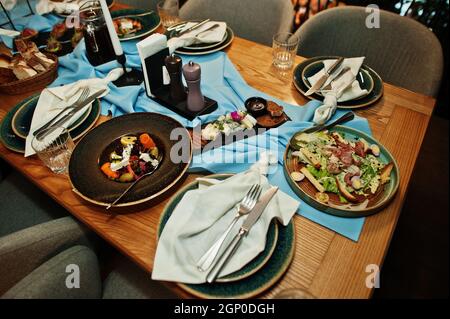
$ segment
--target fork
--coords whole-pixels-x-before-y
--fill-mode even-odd
[[[120,195],[111,203],[106,207],[107,210],[114,206],[124,195],[140,181],[145,177],[150,175],[157,169],[160,164],[164,155],[160,154],[157,159],[158,163],[154,166],[153,166],[152,170],[142,175],[135,180],[128,188],[123,191],[121,195]]]
[[[261,194],[262,190],[259,184],[254,184],[240,203],[238,209],[238,211],[233,220],[226,230],[221,236],[210,248],[200,259],[197,264],[198,270],[203,272],[207,270],[212,264],[225,240],[228,235],[240,217],[246,215],[253,209],[257,202]]]
[[[58,118],[68,110],[73,108],[79,103],[85,100],[90,94],[90,89],[87,87],[85,87],[82,92],[79,98],[73,104],[62,109],[58,114],[45,124],[38,129],[34,131],[33,135],[35,136],[52,125]]]

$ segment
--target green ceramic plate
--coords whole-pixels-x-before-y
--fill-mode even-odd
[[[334,198],[334,194],[330,194],[330,205],[316,200],[315,195],[317,191],[313,185],[305,178],[300,182],[296,182],[291,178],[291,173],[298,170],[297,157],[292,155],[293,149],[288,144],[284,156],[284,171],[286,179],[295,193],[304,201],[322,212],[343,217],[359,217],[371,215],[376,213],[389,204],[394,197],[399,186],[399,171],[397,163],[391,153],[381,144],[377,140],[361,131],[344,126],[337,126],[329,130],[345,134],[346,139],[354,140],[364,138],[370,144],[377,144],[380,148],[380,158],[382,162],[387,163],[393,162],[394,166],[390,175],[390,181],[383,186],[369,201],[367,207],[361,208],[354,205],[348,206],[339,202],[338,197]]]
[[[29,100],[20,107],[14,115],[12,121],[12,128],[15,134],[21,138],[26,139],[30,129],[31,123],[36,106],[39,98],[39,94],[36,94]],[[81,125],[87,118],[91,112],[93,106],[89,106],[83,114],[73,123],[68,127],[69,133],[75,129]]]
[[[349,101],[341,102],[337,103],[339,108],[348,109],[354,109],[368,106],[376,102],[382,97],[384,88],[383,87],[383,83],[381,77],[372,69],[366,65],[363,65],[362,68],[370,77],[373,81],[373,88],[370,93],[363,97]],[[306,60],[296,66],[293,73],[293,83],[297,90],[304,95],[309,88],[309,84],[304,78],[304,69],[312,64],[328,59],[336,59],[336,56],[321,56],[308,59]],[[323,96],[317,94],[313,94],[309,96],[304,96],[310,99],[323,100]],[[357,79],[361,82],[359,76]],[[311,75],[315,73],[312,71]]]
[[[272,223],[269,228],[266,249],[248,264],[240,270],[220,279],[222,280],[212,284],[178,284],[181,288],[198,297],[205,298],[249,298],[259,294],[275,283],[287,269],[293,256],[295,236],[294,227],[291,221],[287,227],[275,227],[276,223]],[[160,218],[158,229],[158,238],[176,206],[187,191],[194,189],[198,187],[198,182],[194,182],[189,184],[179,191],[169,202],[166,206]],[[226,174],[210,175],[211,178],[225,179],[232,175]],[[276,242],[274,250],[269,243]]]
[[[34,95],[19,103],[12,109],[6,115],[1,123],[0,128],[0,142],[7,148],[13,151],[21,153],[25,153],[25,139],[22,138],[16,135],[12,127],[12,120],[15,114],[23,105],[27,103],[36,97]],[[93,104],[90,112],[84,122],[80,125],[72,130],[70,133],[73,139],[75,140],[81,137],[92,128],[95,124],[100,115],[101,108],[100,107],[100,101],[97,99]]]
[[[150,14],[145,14],[151,12],[147,10],[137,9],[124,9],[122,10],[116,10],[111,12],[111,17],[112,15],[113,20],[118,17],[124,17],[122,18],[128,17],[132,19],[138,20],[142,25],[142,29],[135,33],[122,37],[119,36],[120,41],[126,41],[141,38],[148,35],[154,31],[160,26],[161,22],[159,15],[155,12],[152,11]]]
[[[217,44],[213,46],[208,45],[206,48],[198,48],[198,47],[193,49],[187,48],[179,48],[175,50],[175,53],[187,55],[203,55],[208,54],[219,51],[225,48],[229,45],[230,45],[234,38],[234,33],[231,28],[227,27],[226,39],[218,44]]]
[[[374,83],[372,78],[367,70],[363,68],[361,68],[356,78],[359,83],[360,87],[367,90],[366,94],[354,100],[360,99],[371,93],[374,87]],[[320,71],[323,67],[322,61],[317,61],[310,64],[304,68],[302,74],[302,78],[305,84],[309,89],[311,86],[310,81],[309,83],[308,78]],[[323,97],[322,93],[318,92],[316,94]]]

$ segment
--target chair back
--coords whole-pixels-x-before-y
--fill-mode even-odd
[[[333,55],[349,57],[362,56],[366,57],[365,63],[371,67],[387,82],[417,92],[431,96],[436,96],[439,90],[443,69],[443,55],[441,45],[433,33],[415,20],[382,10],[379,11],[379,27],[370,28],[366,23],[375,21],[365,7],[347,6],[325,10],[307,21],[297,30],[296,34],[300,39],[298,54],[302,56],[309,57],[324,55]]]

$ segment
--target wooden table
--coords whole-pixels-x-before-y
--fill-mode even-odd
[[[272,288],[261,295],[262,298],[269,298],[286,288],[302,288],[318,298],[369,298],[373,290],[366,287],[366,266],[370,264],[382,265],[400,213],[414,167],[435,102],[433,98],[425,96],[385,83],[384,97],[373,106],[356,112],[369,120],[374,136],[391,151],[398,163],[401,177],[399,190],[393,202],[380,213],[366,219],[360,240],[356,243],[330,230],[299,216],[295,216],[296,241],[295,256],[287,272]],[[151,273],[156,247],[156,230],[161,211],[168,199],[152,204],[141,210],[112,218],[105,214],[104,208],[97,207],[83,201],[73,193],[65,176],[53,174],[35,157],[26,159],[21,155],[8,150],[0,144],[0,156],[17,169],[69,211],[77,218],[147,271]],[[284,76],[276,73],[271,66],[271,48],[236,37],[232,44],[227,50],[228,55],[247,83],[255,88],[289,103],[304,105],[307,101],[294,87],[291,82],[291,74]],[[15,96],[1,95],[0,100],[0,119],[17,103],[33,93]],[[191,297],[173,284],[166,283],[183,297]],[[185,185],[197,176],[191,175],[184,181]],[[296,57],[296,64],[304,60],[300,57]],[[99,123],[109,118],[101,117]]]

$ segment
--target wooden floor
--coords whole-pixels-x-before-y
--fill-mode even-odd
[[[431,120],[412,178],[410,186],[403,209],[380,276],[380,289],[375,289],[374,298],[449,298],[449,202],[449,120],[434,116]]]

